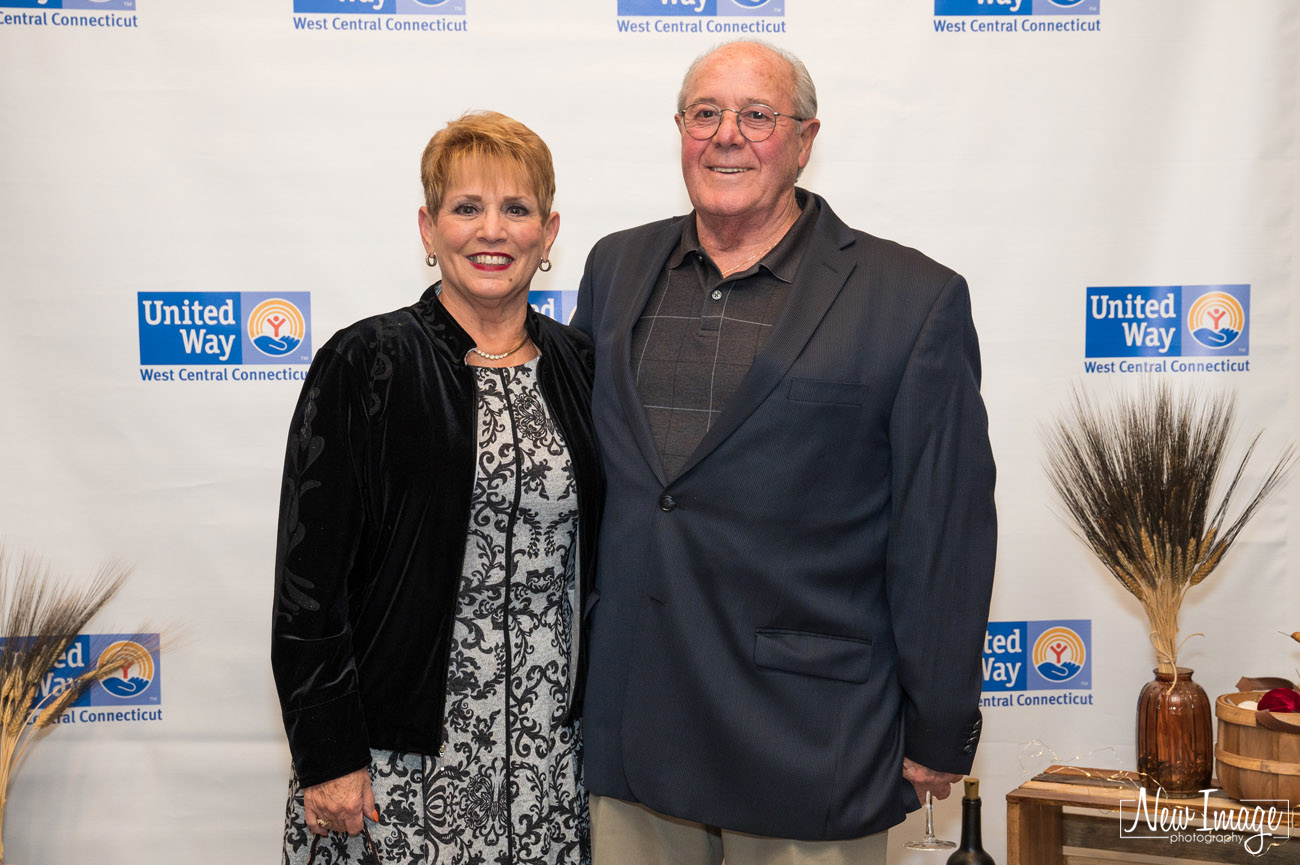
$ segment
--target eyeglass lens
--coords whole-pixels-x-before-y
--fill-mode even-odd
[[[718,131],[724,112],[731,111],[736,114],[740,132],[750,141],[757,142],[765,140],[772,134],[777,122],[777,114],[774,109],[762,104],[752,104],[739,109],[726,109],[707,103],[695,103],[684,110],[684,124],[688,134],[697,139],[704,140],[711,138]]]

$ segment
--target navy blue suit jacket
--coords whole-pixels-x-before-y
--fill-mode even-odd
[[[630,333],[688,217],[665,220],[605,237],[590,253],[573,322],[597,344],[593,408],[607,487],[589,632],[590,665],[584,719],[586,784],[592,792],[643,803],[663,813],[743,832],[806,840],[854,838],[896,825],[918,800],[901,773],[904,755],[932,769],[968,772],[979,735],[980,661],[992,582],[995,549],[994,472],[981,396],[978,347],[964,278],[911,249],[848,228],[820,198],[821,212],[785,309],[755,362],[677,479],[665,477],[629,364]]]

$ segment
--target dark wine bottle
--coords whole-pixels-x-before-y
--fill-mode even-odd
[[[994,859],[982,848],[981,827],[981,800],[979,796],[979,782],[977,778],[965,778],[965,792],[962,802],[962,826],[961,841],[957,848],[947,860],[947,865],[995,865]]]

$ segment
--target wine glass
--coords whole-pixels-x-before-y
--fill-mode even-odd
[[[927,790],[925,800],[925,832],[922,838],[904,843],[904,847],[908,849],[934,851],[952,849],[958,846],[955,842],[938,838],[933,831],[933,804],[931,794]]]

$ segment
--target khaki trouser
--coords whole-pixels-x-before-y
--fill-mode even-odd
[[[725,857],[726,865],[885,865],[887,831],[860,838],[840,841],[801,841],[772,838],[730,831],[660,814],[638,803],[630,803],[614,798],[590,795],[590,808],[592,824],[593,865],[720,865]]]

